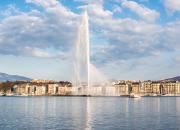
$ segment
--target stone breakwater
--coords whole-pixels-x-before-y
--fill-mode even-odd
[[[18,81],[14,82],[8,82],[0,83],[0,95],[5,96],[17,95],[28,96],[54,96],[52,95],[61,96],[85,96],[89,95],[94,96],[128,96],[132,94],[133,94],[141,96],[179,96],[180,94],[180,82],[178,81],[141,81],[137,82],[133,81],[117,81],[105,86],[94,85],[88,88],[86,86],[82,87],[77,87],[73,86],[70,82],[64,81],[57,82],[51,81],[33,81],[29,82]]]

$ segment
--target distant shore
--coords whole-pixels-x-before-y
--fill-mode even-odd
[[[58,94],[52,95],[22,95],[10,94],[12,95],[4,94],[3,95],[1,94],[0,93],[0,97],[55,97],[53,96],[58,97],[130,97],[130,93],[129,95],[117,95],[113,96],[113,95],[108,96],[106,95],[56,95]],[[168,94],[166,95],[137,95],[140,97],[180,97],[180,94]]]
[[[132,98],[141,97],[155,97],[162,96],[160,97],[167,96],[180,96],[180,82],[178,81],[137,81],[116,81],[104,86],[96,84],[89,87],[88,88],[86,84],[82,86],[73,86],[72,82],[64,81],[60,81],[58,82],[46,80],[35,80],[31,81],[19,81],[11,82],[9,81],[0,83],[0,96],[107,96],[132,97]]]

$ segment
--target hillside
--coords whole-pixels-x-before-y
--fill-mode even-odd
[[[0,71],[0,82],[9,81],[29,81],[33,79],[27,77],[16,75],[10,75],[5,73],[1,73]]]

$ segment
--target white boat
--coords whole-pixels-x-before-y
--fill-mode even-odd
[[[29,96],[26,94],[13,94],[13,96],[22,97]]]
[[[128,96],[131,98],[140,98],[142,96],[137,95],[133,93],[132,93]]]
[[[9,93],[10,94],[6,94],[6,96],[13,96],[13,94]]]

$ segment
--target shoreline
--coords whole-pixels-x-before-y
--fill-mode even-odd
[[[0,95],[0,97],[126,97],[133,98],[135,97],[130,97],[130,95]],[[157,96],[151,95],[137,95],[140,97],[180,97],[179,93],[178,95],[173,95],[175,94],[171,95],[155,95]]]

